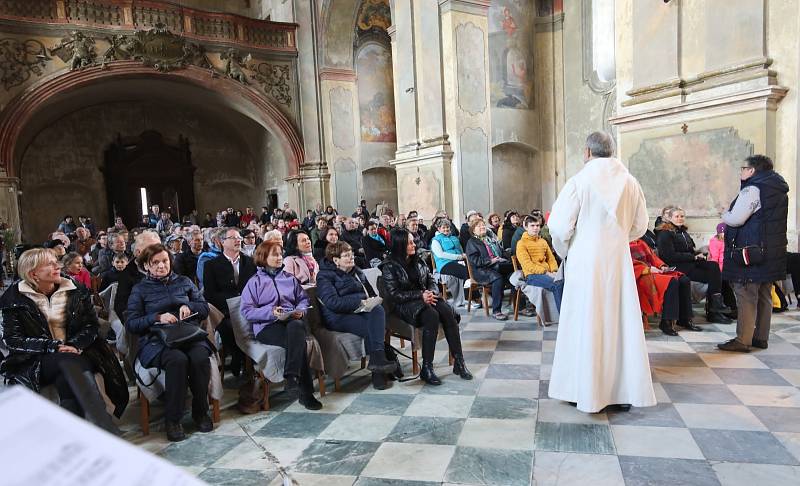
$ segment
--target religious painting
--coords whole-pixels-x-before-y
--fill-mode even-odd
[[[499,0],[493,2],[489,10],[489,37],[491,96],[492,106],[498,108],[525,109],[532,108],[533,98],[532,18],[534,10],[534,0]]]
[[[359,109],[361,124],[361,140],[365,142],[385,142],[396,143],[396,133],[393,88],[393,77],[391,53],[386,46],[376,43],[368,43],[358,51],[356,63],[357,69],[357,83],[359,95]]]
[[[640,181],[652,216],[669,204],[679,203],[690,217],[717,217],[719,209],[727,206],[737,193],[738,188],[739,168],[743,159],[753,154],[754,146],[749,140],[742,139],[734,128],[728,127],[646,139],[642,141],[637,151],[628,157],[630,173]]]
[[[358,12],[356,23],[360,32],[366,32],[375,29],[385,31],[391,26],[391,16],[389,2],[388,0],[363,0]]]

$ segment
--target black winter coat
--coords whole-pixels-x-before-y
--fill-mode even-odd
[[[396,312],[404,321],[414,325],[420,325],[418,319],[419,315],[424,309],[426,305],[422,298],[423,291],[428,290],[438,295],[439,291],[428,266],[418,258],[414,258],[411,264],[416,266],[418,278],[413,281],[402,264],[391,258],[382,262],[379,267],[382,272],[383,289],[381,293],[384,300],[384,307],[388,313]]]
[[[740,227],[728,227],[725,236],[725,246],[723,276],[726,280],[741,282],[772,282],[785,279],[787,263],[787,250],[788,184],[777,172],[770,170],[756,173],[747,180],[742,182],[741,187],[755,186],[759,188],[761,208],[757,211]],[[759,246],[765,250],[765,260],[762,264],[747,266],[738,264],[733,258],[733,247]],[[732,208],[736,200],[731,203]]]
[[[197,287],[186,277],[172,273],[164,280],[155,279],[148,276],[134,286],[128,301],[127,318],[125,324],[127,331],[139,335],[139,348],[138,357],[142,365],[146,368],[155,366],[158,358],[165,347],[161,340],[150,334],[150,326],[158,322],[158,315],[164,313],[171,313],[178,318],[180,306],[187,305],[193,313],[199,314],[193,319],[201,321],[207,318],[209,313],[208,305]],[[206,340],[202,342],[213,352],[210,343]]]
[[[697,262],[695,256],[697,253],[695,243],[684,226],[679,228],[671,223],[664,223],[659,228],[657,239],[658,256],[667,264],[676,267],[679,272],[687,273],[694,268]]]
[[[335,322],[343,315],[352,314],[360,305],[362,300],[377,295],[361,269],[355,266],[349,274],[341,270],[332,262],[326,258],[321,262],[316,287],[317,298],[322,303],[321,312],[325,322]]]
[[[0,298],[0,308],[3,318],[3,340],[11,353],[0,363],[0,370],[9,382],[21,384],[36,392],[40,391],[41,355],[57,352],[58,345],[65,344],[81,350],[83,355],[104,378],[105,390],[115,407],[114,414],[119,418],[127,406],[129,394],[124,373],[112,351],[104,340],[98,336],[98,321],[89,290],[80,285],[69,293],[66,314],[66,342],[62,343],[52,337],[47,321],[34,301],[19,291],[19,281],[11,286]]]
[[[179,275],[187,276],[191,280],[195,282],[197,278],[197,263],[200,254],[195,255],[190,249],[186,251],[183,251],[175,257],[174,264],[174,271]]]
[[[465,253],[472,269],[473,276],[478,284],[489,284],[495,280],[503,277],[499,271],[499,263],[492,263],[491,258],[485,244],[480,240],[473,236],[467,242]],[[504,236],[506,231],[504,228]]]
[[[380,242],[368,235],[364,235],[362,238],[362,243],[365,254],[365,258],[368,264],[373,259],[384,260],[388,255],[389,248],[383,241],[382,236]]]

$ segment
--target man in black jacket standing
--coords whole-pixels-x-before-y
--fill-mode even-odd
[[[239,296],[250,278],[256,273],[256,268],[252,259],[241,252],[242,238],[237,228],[230,227],[225,231],[222,241],[223,253],[205,264],[203,275],[203,289],[206,300],[226,316],[217,328],[222,339],[224,349],[231,357],[231,369],[234,375],[238,377],[243,361],[243,354],[236,345],[230,320],[230,313],[226,300],[233,297]]]
[[[781,175],[773,170],[773,161],[764,155],[753,155],[745,159],[746,164],[740,168],[741,187],[740,192],[727,211],[722,214],[722,219],[729,229],[725,234],[725,248],[722,277],[731,283],[736,297],[738,310],[736,338],[718,345],[719,350],[749,352],[751,347],[767,349],[772,311],[771,289],[774,281],[784,280],[786,273],[787,247],[788,185]]]

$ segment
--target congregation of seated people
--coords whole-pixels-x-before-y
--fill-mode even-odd
[[[421,379],[433,386],[441,384],[433,359],[440,329],[446,340],[456,378],[472,379],[462,349],[457,309],[465,300],[442,294],[442,279],[455,279],[457,289],[474,288],[473,299],[478,304],[484,291],[493,319],[506,320],[502,302],[516,269],[519,285],[538,287],[551,293],[559,310],[564,283],[560,257],[553,250],[546,223],[548,215],[538,208],[524,215],[516,211],[484,215],[469,210],[460,229],[445,210],[437,212],[429,227],[415,210],[401,215],[382,205],[370,211],[363,200],[351,214],[341,214],[331,206],[318,205],[300,215],[287,204],[276,208],[262,207],[259,215],[249,206],[242,211],[228,208],[201,216],[194,210],[178,221],[155,205],[130,230],[118,216],[108,228],[97,230],[91,218],[65,216],[44,244],[18,246],[18,279],[0,298],[4,321],[3,341],[10,353],[0,368],[7,381],[37,389],[54,384],[62,407],[116,433],[116,426],[102,404],[101,392],[114,399],[119,415],[127,403],[125,376],[117,361],[106,365],[114,335],[102,329],[101,306],[92,303],[92,295],[116,287],[113,310],[139,345],[135,357],[142,366],[163,372],[166,432],[169,440],[182,440],[187,436],[181,424],[187,397],[191,393],[191,414],[199,433],[213,430],[208,401],[211,355],[220,350],[225,368],[235,376],[245,372],[248,358],[235,339],[228,299],[241,296],[240,312],[258,342],[286,350],[283,372],[286,393],[307,409],[318,410],[324,405],[315,398],[308,343],[313,334],[308,315],[316,306],[323,328],[362,337],[374,389],[386,389],[402,375],[387,337],[390,314],[421,330]],[[692,282],[705,285],[706,317],[709,322],[729,322],[735,311],[729,296],[730,287],[720,276],[725,226],[720,226],[704,252],[689,235],[682,208],[667,207],[652,230],[630,245],[643,316],[660,315],[660,330],[673,336],[679,329],[702,330],[692,319]],[[216,329],[220,339],[197,339],[175,346],[165,344],[162,325],[180,322],[198,326],[215,308],[222,317]],[[105,373],[105,391],[88,382],[93,372]],[[48,300],[72,311],[56,315],[42,303]],[[531,302],[520,306],[522,315],[535,316]],[[69,373],[84,376],[84,386],[76,386]],[[367,272],[380,276],[380,286],[370,283]],[[20,324],[32,315],[37,329]],[[789,260],[796,268],[800,279],[800,259]]]

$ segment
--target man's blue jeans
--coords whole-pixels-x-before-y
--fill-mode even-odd
[[[556,281],[551,277],[545,274],[531,274],[526,277],[526,284],[529,285],[543,288],[553,293],[555,300],[557,309],[560,314],[564,282],[563,280]]]

